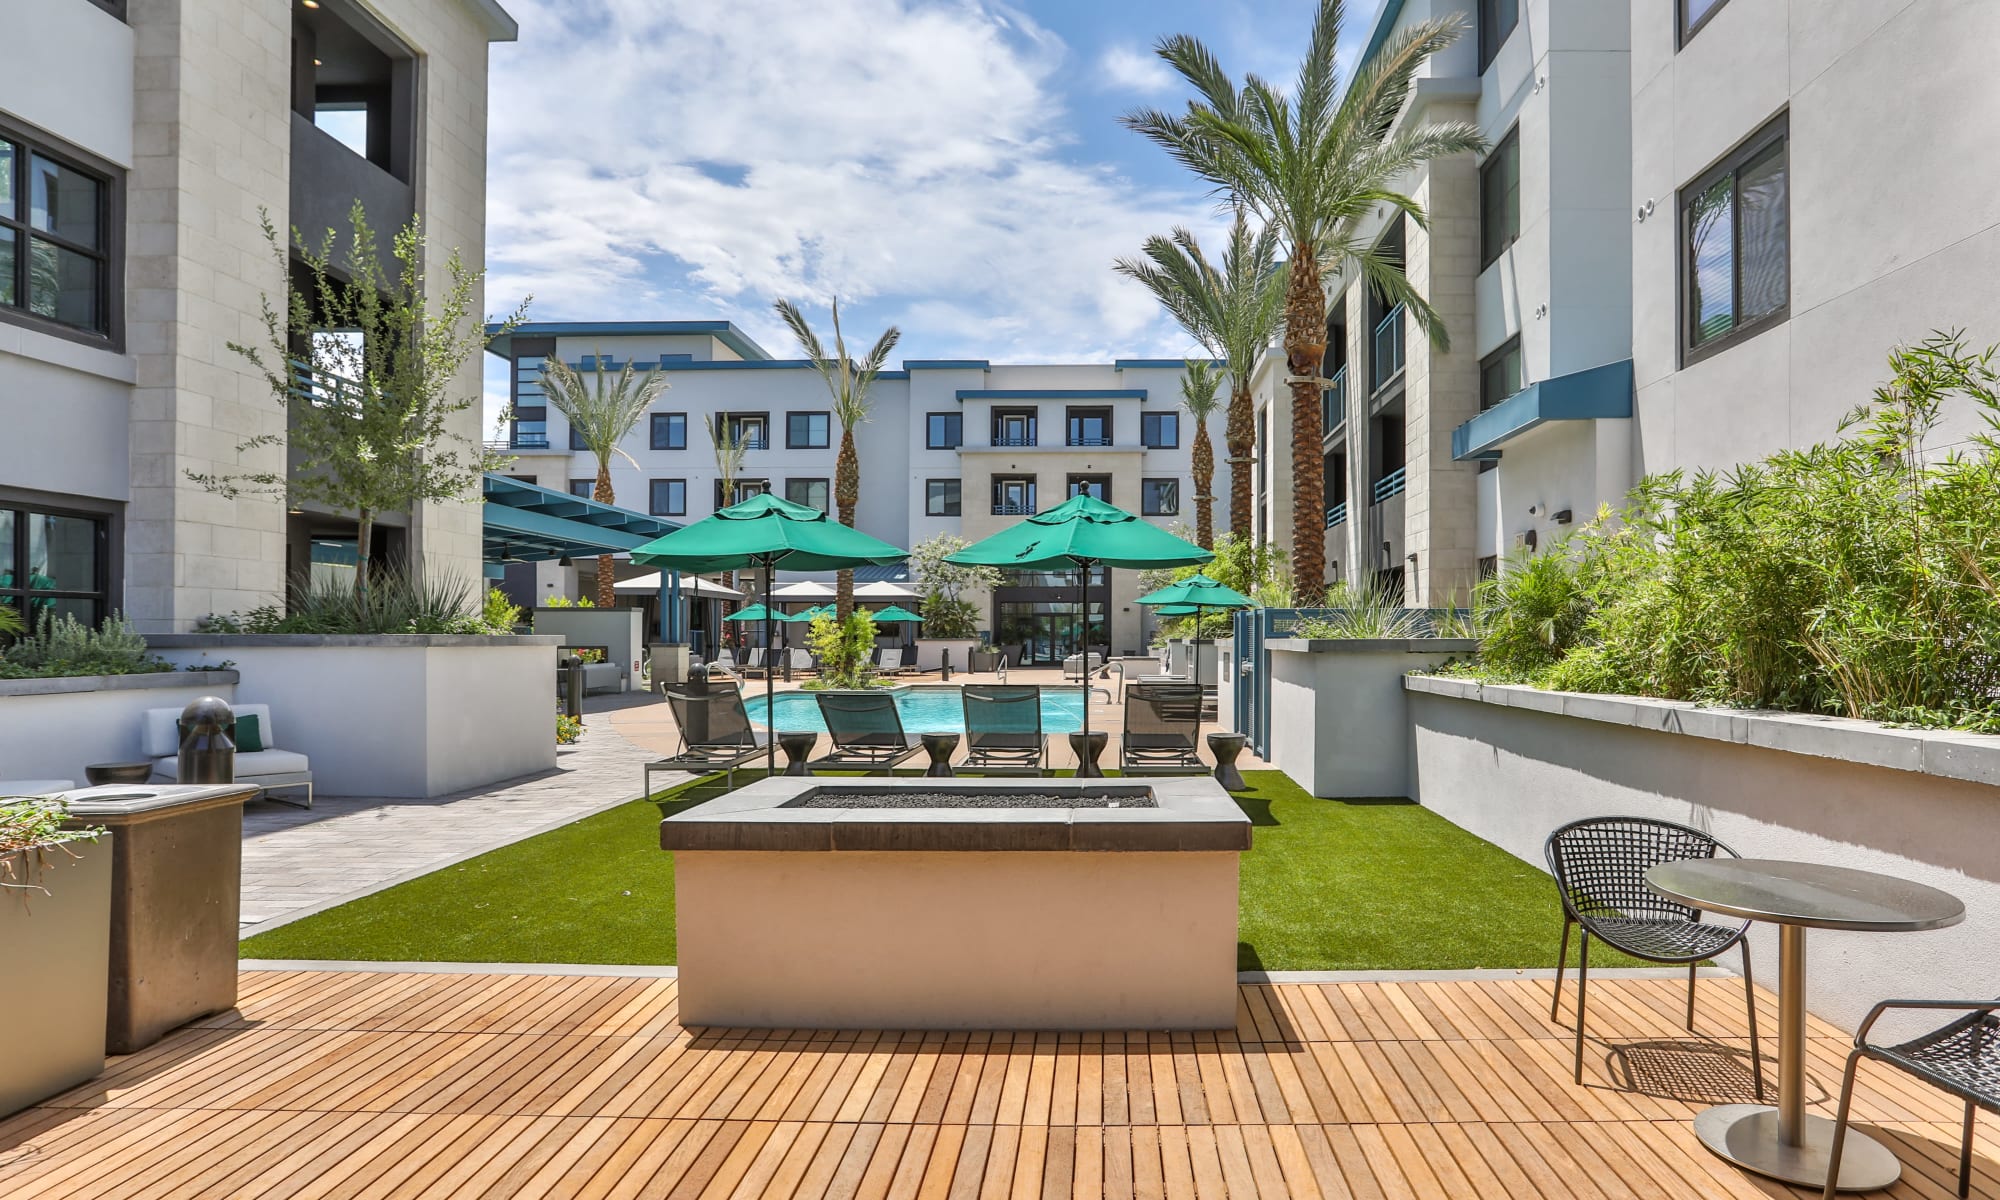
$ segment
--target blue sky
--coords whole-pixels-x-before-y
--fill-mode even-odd
[[[821,324],[827,299],[841,296],[844,327],[869,339],[891,322],[904,331],[899,357],[979,357],[1002,361],[1100,361],[1116,356],[1183,354],[1191,348],[1140,289],[1111,272],[1110,260],[1179,222],[1205,232],[1221,225],[1212,200],[1158,149],[1116,124],[1118,115],[1141,103],[1179,107],[1186,94],[1151,51],[1162,34],[1193,32],[1216,50],[1229,70],[1290,78],[1314,0],[687,0],[508,0],[522,37],[492,51],[487,307],[499,311],[532,292],[531,320],[731,319],[781,356],[794,351],[770,311],[774,297],[794,298]],[[1364,37],[1377,0],[1351,0],[1346,40]]]

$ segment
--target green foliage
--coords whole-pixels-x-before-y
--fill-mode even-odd
[[[1431,628],[1423,611],[1406,608],[1386,584],[1370,578],[1359,583],[1346,581],[1335,583],[1327,589],[1323,606],[1331,612],[1299,620],[1294,630],[1295,636],[1308,639],[1407,639],[1427,636]]]
[[[559,711],[556,714],[556,741],[558,745],[568,745],[577,743],[586,731],[581,718],[570,716]]]
[[[573,599],[564,595],[557,595],[548,598],[542,607],[554,609],[581,608],[596,608],[594,601],[588,597]]]
[[[1643,480],[1624,513],[1605,513],[1540,555],[1512,557],[1476,594],[1475,608],[1484,643],[1476,671],[1554,688],[1830,713],[1895,722],[2000,731],[2000,375],[1991,366],[1997,349],[1970,352],[1960,334],[1939,334],[1889,355],[1892,378],[1843,423],[1839,441],[1777,454],[1726,474],[1668,475]],[[1984,427],[1946,447],[1927,444],[1953,402],[1969,405]]]
[[[858,609],[843,622],[831,614],[822,614],[812,619],[806,634],[807,643],[818,664],[820,685],[826,688],[864,688],[872,686],[875,675],[871,661],[876,631],[870,610]]]
[[[145,640],[122,615],[114,614],[98,629],[93,629],[71,616],[44,610],[33,632],[25,634],[0,653],[0,678],[57,677],[151,673],[174,671],[173,665],[149,653]]]
[[[10,851],[52,846],[79,840],[94,840],[106,831],[101,827],[64,829],[63,825],[68,815],[68,801],[60,797],[32,797],[0,800],[0,855]]]
[[[490,625],[486,617],[491,605],[481,601],[475,584],[459,576],[443,575],[417,580],[401,567],[382,572],[359,604],[347,584],[335,579],[301,580],[295,587],[289,613],[274,606],[262,606],[238,613],[205,616],[198,625],[204,632],[266,634],[512,634],[513,623]]]
[[[14,637],[26,632],[26,623],[17,607],[13,607],[14,601],[0,603],[0,636]]]
[[[1226,532],[1216,538],[1213,548],[1216,557],[1208,563],[1140,572],[1139,590],[1142,595],[1201,573],[1267,607],[1291,607],[1291,588],[1286,551],[1276,546]],[[1195,616],[1162,618],[1158,627],[1162,636],[1168,638],[1229,636],[1233,620],[1228,612],[1209,612],[1201,618],[1199,633],[1195,629]],[[1177,536],[1193,540],[1186,523],[1176,523],[1169,528]]]
[[[494,587],[488,590],[482,609],[481,619],[490,632],[511,632],[524,621],[525,610],[511,601],[501,589]]]
[[[1000,585],[1001,573],[998,568],[979,566],[960,566],[944,560],[972,544],[952,534],[943,533],[926,540],[911,549],[908,561],[914,580],[923,597],[920,603],[924,636],[931,638],[969,638],[977,636],[978,608],[962,597],[965,590],[990,590]]]

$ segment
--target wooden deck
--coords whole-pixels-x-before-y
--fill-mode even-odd
[[[1699,1148],[1688,1119],[1709,1102],[1748,1098],[1747,1041],[1690,1039],[1679,1026],[1680,983],[1630,979],[1594,985],[1588,1087],[1571,1084],[1566,1033],[1548,1020],[1546,981],[1244,986],[1234,1033],[1074,1035],[683,1030],[672,979],[265,971],[245,974],[241,1008],[111,1064],[101,1080],[0,1123],[0,1176],[6,1197],[608,1197],[1278,1197],[1763,1197],[1801,1194],[1745,1175]],[[1959,1110],[1941,1096],[1882,1069],[1866,1068],[1856,1110],[1907,1164],[1894,1196],[1949,1197]],[[1815,1111],[1829,1110],[1846,1038],[1817,1024],[1811,1042]],[[1698,1028],[1734,1034],[1743,1022],[1738,983],[1703,980]],[[2000,1195],[1993,1121],[1983,1129],[1975,1194]]]

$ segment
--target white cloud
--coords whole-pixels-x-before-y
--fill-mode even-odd
[[[978,353],[1000,359],[1166,351],[1183,341],[1142,291],[1111,272],[1110,261],[1175,223],[1209,224],[1209,206],[1197,188],[1149,192],[1102,165],[1073,161],[1057,86],[1068,55],[1060,40],[1015,10],[979,0],[735,0],[727,4],[660,4],[652,0],[514,0],[521,42],[496,48],[492,96],[488,296],[493,304],[533,291],[532,319],[658,319],[730,316],[760,336],[777,332],[765,316],[771,297],[868,300],[904,327],[912,354]]]
[[[1179,80],[1172,68],[1151,52],[1125,45],[1117,45],[1109,48],[1099,59],[1097,66],[1106,89],[1119,89],[1154,95],[1175,90]]]

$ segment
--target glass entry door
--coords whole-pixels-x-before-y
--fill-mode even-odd
[[[1075,601],[1001,601],[996,604],[995,646],[1009,655],[1012,664],[1022,666],[1059,666],[1064,658],[1076,652],[1077,610]],[[1090,604],[1089,642],[1098,647],[1105,645],[1104,606],[1100,600]]]

